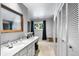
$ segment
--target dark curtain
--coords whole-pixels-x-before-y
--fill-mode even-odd
[[[46,21],[44,19],[43,24],[43,34],[42,39],[45,40],[47,39],[46,30]]]
[[[28,28],[27,26],[28,30],[26,31],[30,32],[30,22],[26,22],[28,23]]]
[[[34,21],[31,21],[31,33],[32,31],[34,36]]]
[[[10,30],[12,30],[12,27],[13,23],[11,21],[10,23]]]

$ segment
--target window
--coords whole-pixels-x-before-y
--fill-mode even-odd
[[[43,22],[34,22],[34,29],[37,30],[43,30]]]

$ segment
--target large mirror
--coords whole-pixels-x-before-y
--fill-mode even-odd
[[[2,4],[1,5],[1,13],[0,26],[0,32],[18,32],[23,31],[23,18],[22,14],[19,13],[13,10]]]

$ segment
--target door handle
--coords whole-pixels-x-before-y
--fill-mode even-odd
[[[73,51],[73,47],[70,45],[69,44],[69,48]]]
[[[64,42],[64,40],[61,41]]]
[[[71,45],[68,47],[72,49],[72,46]]]

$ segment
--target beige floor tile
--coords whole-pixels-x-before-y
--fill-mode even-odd
[[[39,50],[38,56],[55,56],[54,46],[53,42],[49,42],[44,40],[45,41],[40,41],[38,42],[39,48],[40,52]]]

